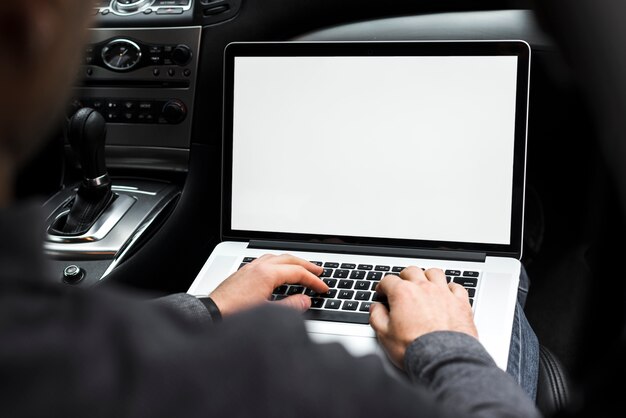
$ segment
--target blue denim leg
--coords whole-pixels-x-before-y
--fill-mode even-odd
[[[529,287],[529,280],[525,269],[522,267],[518,292],[518,302],[516,305],[513,324],[508,362],[507,371],[520,385],[533,400],[536,399],[537,384],[539,367],[539,345],[537,337],[528,322],[523,310],[525,303]]]

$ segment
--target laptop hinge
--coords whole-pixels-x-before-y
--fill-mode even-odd
[[[357,245],[331,244],[300,242],[255,240],[251,240],[247,248],[256,249],[295,251],[322,252],[346,254],[353,254],[379,256],[437,259],[476,262],[484,262],[486,258],[486,253],[446,250],[436,250],[390,247],[384,247]]]

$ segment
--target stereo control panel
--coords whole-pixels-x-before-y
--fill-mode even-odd
[[[99,111],[107,121],[107,158],[110,166],[131,166],[138,161],[145,161],[148,154],[158,168],[170,169],[169,155],[178,163],[173,169],[180,170],[190,147],[192,123],[200,48],[201,26],[184,27],[116,28],[95,28],[91,30],[91,41],[85,50],[79,85],[75,88],[70,114],[81,107],[90,107]]]

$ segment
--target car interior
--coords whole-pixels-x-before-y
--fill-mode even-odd
[[[220,212],[223,118],[224,49],[230,43],[240,41],[343,41],[524,40],[532,50],[527,147],[523,256],[521,261],[532,281],[525,311],[541,345],[540,379],[536,404],[547,416],[570,403],[569,378],[575,372],[593,275],[591,261],[608,218],[618,216],[610,175],[596,139],[593,114],[568,59],[533,8],[534,2],[527,0],[437,0],[380,2],[371,0],[262,0],[99,0],[94,10],[90,38],[66,114],[44,149],[21,170],[16,189],[20,198],[41,198],[46,219],[44,248],[59,282],[69,286],[122,288],[147,298],[179,292],[186,292],[220,238]]]

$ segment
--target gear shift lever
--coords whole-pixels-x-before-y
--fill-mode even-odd
[[[101,114],[91,108],[82,108],[75,113],[69,121],[68,134],[70,144],[79,157],[83,172],[83,181],[79,187],[67,217],[52,227],[52,232],[58,235],[81,235],[88,231],[115,197],[111,190],[111,182],[106,169],[104,146],[106,137],[106,122]]]
[[[71,146],[78,156],[83,171],[84,179],[84,184],[88,187],[95,187],[106,183],[110,183],[106,168],[104,148],[106,136],[106,123],[102,115],[98,112],[89,108],[80,108],[71,118],[69,122],[68,135]]]

